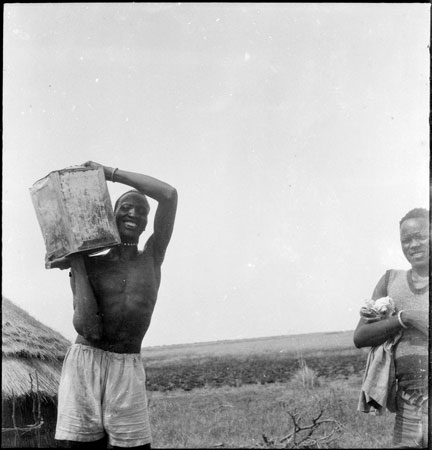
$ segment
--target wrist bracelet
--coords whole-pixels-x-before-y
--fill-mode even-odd
[[[111,181],[114,182],[115,182],[114,180],[114,176],[115,172],[119,169],[118,168],[114,168],[112,171],[111,177]]]
[[[399,311],[397,316],[398,320],[398,321],[403,328],[407,329],[408,327],[404,324],[402,320],[401,315],[403,311],[402,309],[401,311]]]

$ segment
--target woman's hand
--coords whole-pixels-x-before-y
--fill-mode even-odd
[[[406,326],[415,328],[421,332],[427,335],[428,333],[428,328],[429,324],[427,312],[420,310],[403,310],[401,317],[402,321]]]

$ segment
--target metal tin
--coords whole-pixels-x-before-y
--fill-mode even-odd
[[[37,181],[30,189],[30,193],[40,227],[44,238],[46,250],[45,265],[46,269],[58,267],[62,268],[64,258],[71,254],[83,252],[88,253],[120,244],[121,240],[117,229],[110,197],[102,168],[92,168],[80,166],[76,166],[52,172],[42,179]]]

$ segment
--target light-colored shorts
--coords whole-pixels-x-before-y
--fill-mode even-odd
[[[140,354],[123,354],[110,352],[80,344],[73,344],[69,349],[64,360],[58,395],[58,413],[55,439],[85,442],[99,440],[108,434],[108,441],[110,445],[122,447],[131,447],[151,443],[151,436],[147,405],[146,383],[145,373]]]

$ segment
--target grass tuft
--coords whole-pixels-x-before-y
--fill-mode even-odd
[[[302,354],[303,353],[298,353],[298,359],[299,369],[295,372],[291,379],[291,384],[295,387],[306,389],[313,389],[321,385],[320,384],[319,379],[315,371],[308,366]]]

